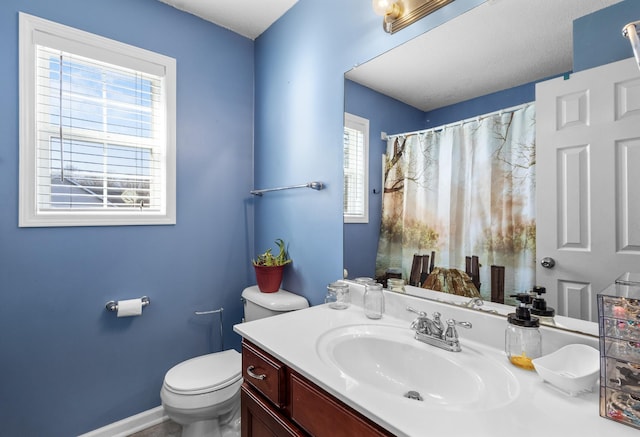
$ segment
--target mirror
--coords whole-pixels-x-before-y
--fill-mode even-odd
[[[451,123],[535,100],[535,83],[571,71],[573,60],[573,20],[619,2],[621,0],[543,0],[532,2],[525,0],[489,1],[416,38],[345,73],[345,112],[370,119],[369,223],[345,223],[344,228],[344,262],[350,278],[375,275],[375,267],[382,197],[381,155],[386,149],[386,141],[381,138],[380,132],[391,134],[416,131]],[[411,287],[412,292],[427,298],[439,298]],[[592,333],[593,323],[584,328],[579,322],[580,328],[568,328]],[[526,25],[514,25],[527,16]],[[496,306],[500,313],[509,312],[509,308],[503,309]],[[505,295],[518,291],[505,289]]]

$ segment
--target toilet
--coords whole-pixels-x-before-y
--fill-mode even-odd
[[[160,395],[163,407],[169,418],[183,426],[182,437],[240,437],[240,388],[243,382],[241,370],[241,354],[233,349],[192,358],[176,365],[166,373]],[[304,297],[282,290],[272,293],[261,293],[257,286],[250,286],[241,293],[244,304],[244,321],[251,321],[309,307],[308,301]]]

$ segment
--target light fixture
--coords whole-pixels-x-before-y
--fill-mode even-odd
[[[450,3],[455,0],[372,0],[372,6],[375,13],[383,17],[383,27],[386,33],[394,33],[406,27],[442,7]]]
[[[402,13],[401,5],[400,1],[396,0],[372,0],[372,6],[375,13],[383,17],[383,27],[387,33],[391,33],[392,26],[394,21],[398,19]]]
[[[393,18],[397,18],[400,13],[400,6],[398,0],[372,0],[372,5],[374,12],[378,15],[385,17],[390,16]]]
[[[638,35],[640,31],[640,21],[637,21],[626,24],[622,30],[622,35],[627,38],[628,38],[631,44],[635,58],[639,68],[640,68],[640,39]]]

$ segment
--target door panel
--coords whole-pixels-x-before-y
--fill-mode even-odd
[[[626,271],[640,272],[640,73],[634,59],[625,60],[573,74],[567,79],[561,77],[536,85],[536,142],[537,170],[536,180],[537,258],[552,257],[555,261],[554,268],[545,268],[538,262],[536,272],[537,283],[547,288],[549,305],[556,308],[558,314],[595,321],[597,317],[596,294]]]

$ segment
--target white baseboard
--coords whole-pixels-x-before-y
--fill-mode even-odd
[[[162,406],[157,407],[129,417],[84,434],[77,437],[125,437],[142,430],[168,420],[166,415]]]

